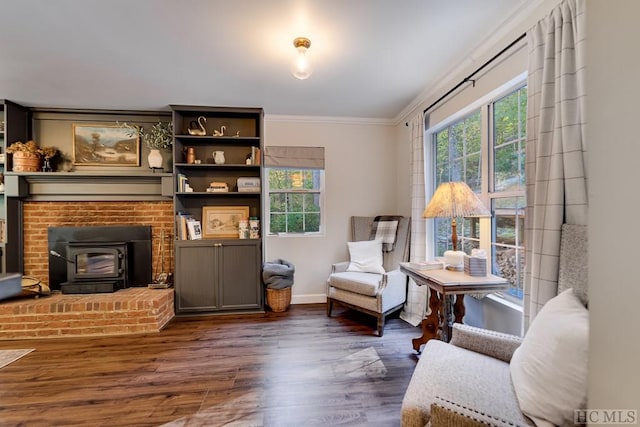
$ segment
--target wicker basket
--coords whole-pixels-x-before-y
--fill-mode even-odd
[[[41,159],[40,155],[34,153],[24,152],[15,152],[12,159],[13,161],[13,166],[12,170],[15,172],[37,172],[41,170]]]
[[[292,288],[288,287],[283,289],[274,289],[266,288],[266,296],[267,304],[273,312],[283,312],[287,310],[290,304],[291,300],[291,294]]]

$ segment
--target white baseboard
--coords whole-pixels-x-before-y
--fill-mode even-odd
[[[322,303],[326,303],[326,294],[307,294],[305,295],[293,295],[292,297],[291,304],[309,304]]]

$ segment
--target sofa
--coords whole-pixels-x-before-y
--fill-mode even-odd
[[[401,411],[401,423],[402,427],[431,426],[535,426],[574,425],[575,410],[584,408],[586,404],[588,331],[587,291],[587,250],[586,227],[577,225],[563,225],[559,263],[558,295],[547,302],[533,320],[524,338],[460,324],[454,324],[451,341],[447,343],[432,339],[426,343],[404,396]]]

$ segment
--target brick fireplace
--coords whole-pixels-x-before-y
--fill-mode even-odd
[[[165,326],[173,316],[173,289],[148,289],[143,287],[125,289],[109,294],[67,295],[56,293],[47,297],[8,300],[0,302],[0,339],[10,339],[154,332]],[[38,201],[24,200],[22,206],[23,215],[24,273],[48,283],[49,261],[47,235],[49,226],[74,226],[143,225],[152,226],[152,260],[153,276],[161,271],[173,272],[173,209],[171,200],[135,201]],[[164,247],[164,266],[160,265],[159,245],[161,233],[165,234]]]
[[[48,267],[49,258],[47,236],[48,227],[55,226],[94,226],[117,225],[148,225],[152,226],[153,271],[158,272],[163,270],[169,272],[173,271],[173,253],[172,242],[174,214],[171,201],[79,201],[25,201],[23,205],[24,267],[24,274],[42,279],[48,283]],[[165,247],[164,266],[160,269],[160,257],[158,249],[160,235],[163,230],[165,235]]]

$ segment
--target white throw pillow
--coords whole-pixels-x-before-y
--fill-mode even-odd
[[[347,242],[350,255],[350,263],[346,271],[358,272],[377,273],[381,274],[385,273],[383,266],[382,239],[375,239],[375,240],[352,242]]]
[[[539,426],[552,424],[563,425],[567,422],[573,423],[574,410],[586,408],[587,383],[588,311],[574,294],[572,289],[568,289],[547,302],[534,319],[519,348],[515,351],[510,364],[511,377],[521,410]]]

